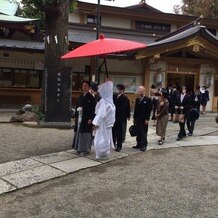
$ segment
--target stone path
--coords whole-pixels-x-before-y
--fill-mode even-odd
[[[127,138],[125,143],[121,152],[118,153],[113,150],[109,158],[109,159],[102,161],[94,159],[94,152],[87,156],[83,157],[76,155],[73,150],[62,151],[60,152],[43,155],[35,156],[5,163],[0,164],[0,194],[6,193],[38,183],[66,175],[73,172],[87,168],[103,164],[121,158],[140,153],[140,151],[131,148],[135,143],[135,138],[131,138],[127,133]],[[157,138],[154,127],[150,125],[148,136],[149,145],[148,146],[148,150],[157,149],[174,148],[190,146],[211,145],[218,145],[218,127],[213,119],[214,115],[215,114],[202,117],[201,122],[197,122],[196,125],[195,133],[192,137],[188,137],[181,141],[176,141],[176,137],[178,132],[178,124],[170,123],[168,127],[166,141],[163,145],[157,145]],[[211,137],[205,134],[210,134],[213,133]]]
[[[117,159],[126,157],[141,152],[130,147],[135,143],[132,142],[123,148],[122,152],[117,153],[113,151],[110,156],[108,160],[96,161],[94,158],[94,153],[92,153],[88,156],[84,157],[78,156],[71,150],[28,158],[10,162],[0,164],[0,194],[12,191],[45,181],[59,177],[64,176],[70,173],[83,169],[95,166],[109,162]],[[218,145],[218,136],[200,136],[202,137],[197,137],[187,140],[181,141],[174,143],[174,142],[162,145],[161,146],[157,145],[153,142],[148,146],[148,150],[157,149],[170,148],[190,146],[209,145]]]

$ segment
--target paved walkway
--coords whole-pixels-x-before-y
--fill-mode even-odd
[[[93,152],[88,156],[84,157],[76,156],[72,150],[68,150],[44,155],[40,155],[0,164],[0,194],[12,191],[45,181],[66,175],[73,172],[83,169],[103,164],[121,158],[140,153],[140,151],[132,149],[132,146],[135,145],[135,138],[131,138],[128,133],[126,142],[122,151],[118,153],[113,151],[108,160],[102,161],[95,161]],[[170,122],[168,127],[166,141],[163,145],[157,145],[157,137],[155,133],[155,127],[150,125],[148,137],[149,143],[148,150],[155,149],[173,148],[189,146],[210,145],[218,145],[218,127],[214,120],[215,114],[209,114],[201,118],[196,124],[196,129],[194,135],[181,141],[176,141],[176,137],[178,132],[178,124]],[[212,136],[207,136],[207,134],[212,134]]]

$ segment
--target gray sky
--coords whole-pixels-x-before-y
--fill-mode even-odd
[[[181,0],[146,0],[146,3],[155,8],[161,11],[168,13],[173,13],[173,6],[177,4],[181,4]],[[116,0],[113,2],[112,2],[105,0],[101,0],[101,4],[104,5],[111,5],[121,7],[123,7],[137,4],[141,1],[139,0]],[[81,0],[79,1],[94,3],[98,4],[97,3],[98,0]]]

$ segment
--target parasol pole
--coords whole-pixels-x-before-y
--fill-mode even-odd
[[[107,65],[106,58],[104,58],[105,69],[106,73],[106,77],[108,80],[108,70]]]
[[[97,17],[96,22],[96,40],[100,39],[99,38],[100,22],[100,0],[98,0],[97,7],[97,12],[96,16],[97,14],[96,19]],[[98,57],[95,57],[96,71],[96,78],[97,76],[96,80],[99,85],[100,82],[100,74],[98,66]],[[105,62],[106,74],[108,78],[107,70],[106,61]],[[115,1],[113,0],[105,0],[108,1]]]
[[[100,75],[101,69],[104,64],[105,66],[105,71],[107,79],[108,77],[108,70],[107,66],[106,57],[105,58],[104,56],[103,61],[99,67],[98,68],[99,75]]]

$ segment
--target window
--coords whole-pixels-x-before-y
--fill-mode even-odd
[[[11,87],[12,85],[12,70],[10,69],[0,69],[0,87]]]
[[[95,15],[87,15],[87,24],[97,24],[97,20]],[[100,18],[100,21],[99,21],[101,25],[101,16]]]
[[[5,52],[3,52],[3,57],[9,57],[9,53]]]
[[[72,77],[72,88],[73,90],[77,90],[81,91],[82,89],[82,81],[87,80],[85,81],[90,81],[91,77],[91,75],[84,72],[73,72]]]
[[[14,72],[14,85],[12,86],[17,87],[26,87],[26,70],[21,70],[15,69]]]
[[[40,75],[38,71],[34,70],[30,70],[27,74],[27,87],[34,88],[39,88],[40,86]]]
[[[145,22],[141,21],[136,21],[135,25],[136,29],[145,30],[163,32],[170,32],[170,27],[172,27],[168,24],[154,23]]]
[[[0,69],[0,87],[14,87],[33,88],[39,88],[41,87],[42,75],[42,71],[36,70],[19,69],[1,68]]]

